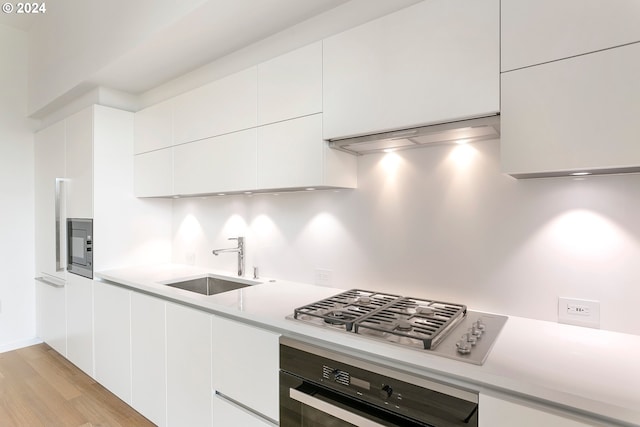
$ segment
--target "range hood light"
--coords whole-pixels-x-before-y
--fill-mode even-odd
[[[329,147],[353,154],[359,155],[422,147],[429,145],[461,143],[465,143],[498,138],[500,134],[500,124],[499,115],[488,116],[431,125],[409,129],[405,129],[369,135],[356,136],[348,138],[329,140]]]
[[[583,171],[581,172],[576,172],[569,174],[572,176],[584,176],[589,175],[592,173],[587,171]]]

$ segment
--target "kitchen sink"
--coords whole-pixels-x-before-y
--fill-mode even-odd
[[[224,279],[207,276],[199,278],[176,282],[170,283],[166,283],[166,286],[177,288],[206,295],[213,295],[250,286],[258,283],[249,283]]]

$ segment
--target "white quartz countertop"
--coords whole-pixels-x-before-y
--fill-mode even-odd
[[[299,323],[285,318],[296,308],[343,291],[344,290],[278,280],[258,279],[262,283],[212,296],[206,296],[166,286],[163,283],[211,275],[225,275],[234,280],[228,273],[189,266],[169,264],[163,265],[127,268],[97,272],[95,277],[171,300],[195,306],[216,314],[234,318],[313,343],[347,352],[360,358],[380,363],[390,363],[407,371],[472,389],[484,393],[504,393],[572,410],[603,419],[602,425],[614,424],[640,426],[640,336],[560,324],[510,316],[485,363],[480,366],[440,357],[429,352],[403,348],[395,345],[374,341],[355,335]]]

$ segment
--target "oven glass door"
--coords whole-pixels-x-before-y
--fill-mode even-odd
[[[87,246],[88,234],[86,229],[76,228],[71,230],[68,244],[69,246],[69,263],[84,266],[88,266],[89,259],[88,261],[87,251],[88,245]]]
[[[410,427],[419,426],[425,427],[431,425],[390,413],[371,405],[337,393],[325,388],[302,380],[285,372],[280,371],[280,427],[381,427],[404,426]]]

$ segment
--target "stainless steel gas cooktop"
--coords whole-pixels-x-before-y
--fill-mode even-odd
[[[295,309],[290,319],[340,331],[352,333],[418,350],[427,351],[446,357],[480,365],[485,361],[494,342],[507,320],[507,316],[471,311],[464,305],[356,289],[352,289],[322,300]]]

